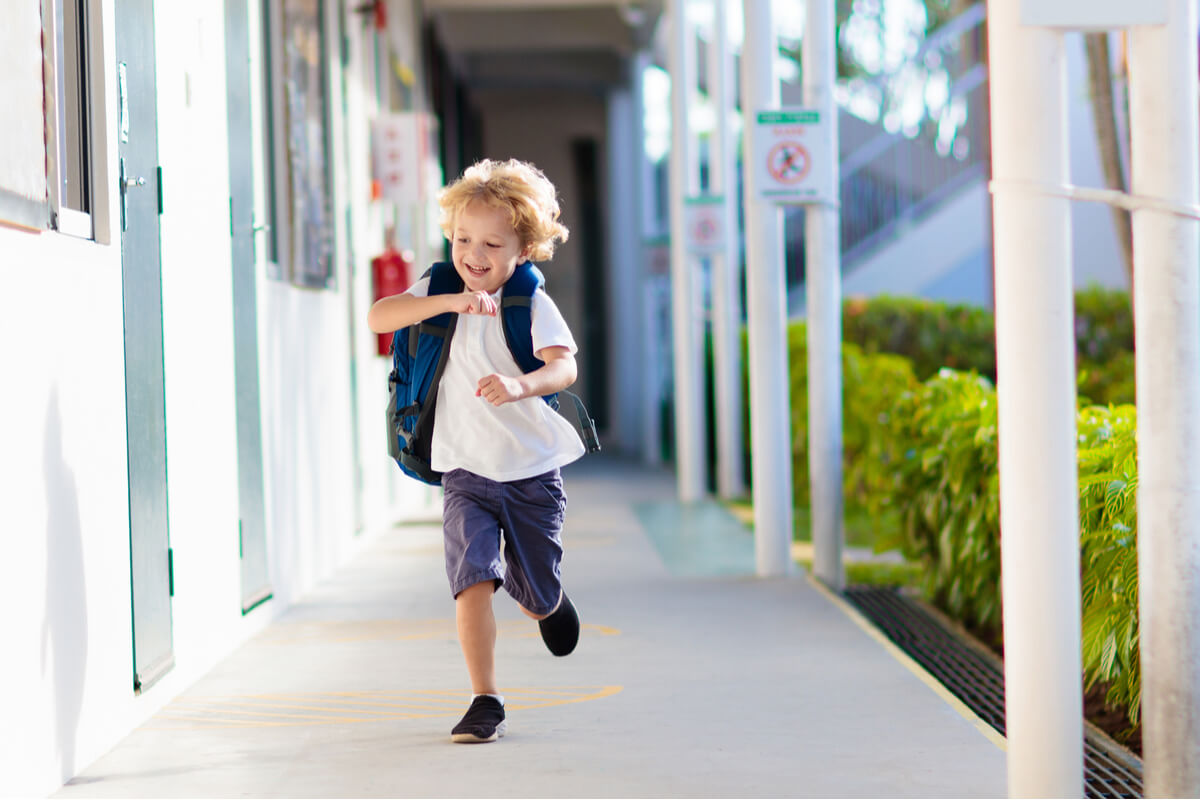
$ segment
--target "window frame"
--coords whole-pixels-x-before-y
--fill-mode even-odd
[[[45,61],[46,131],[48,210],[47,227],[59,233],[106,244],[110,242],[107,186],[108,172],[106,163],[107,141],[103,124],[96,124],[104,119],[104,66],[102,16],[96,0],[42,0],[43,42],[47,51]],[[69,65],[68,35],[74,38],[74,57]],[[73,176],[82,185],[77,196],[71,184]],[[67,19],[67,5],[72,6],[74,20]]]

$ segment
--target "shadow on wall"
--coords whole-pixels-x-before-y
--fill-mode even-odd
[[[88,646],[88,620],[78,495],[75,477],[65,457],[62,432],[61,412],[57,390],[53,390],[48,403],[45,426],[43,461],[47,516],[46,542],[45,617],[41,640],[41,667],[43,675],[52,674],[55,697],[55,732],[62,780],[66,782],[76,771],[76,740],[82,705]]]

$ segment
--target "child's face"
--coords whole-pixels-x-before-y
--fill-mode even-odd
[[[494,293],[511,277],[516,267],[527,259],[527,253],[510,222],[508,212],[477,201],[462,208],[455,217],[452,244],[452,261],[467,290]]]

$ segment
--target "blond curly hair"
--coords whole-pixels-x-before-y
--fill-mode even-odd
[[[557,241],[566,242],[569,230],[558,221],[560,210],[555,187],[540,169],[529,163],[513,159],[502,161],[484,159],[467,168],[461,177],[442,189],[437,198],[441,210],[440,225],[447,238],[452,240],[454,223],[458,212],[474,201],[480,201],[491,207],[507,211],[514,230],[532,260],[546,260],[552,257]]]

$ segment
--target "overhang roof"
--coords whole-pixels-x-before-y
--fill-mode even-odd
[[[662,10],[662,0],[430,0],[424,2],[425,11],[461,79],[471,88],[556,88],[601,89],[626,81],[628,58],[647,45]]]

